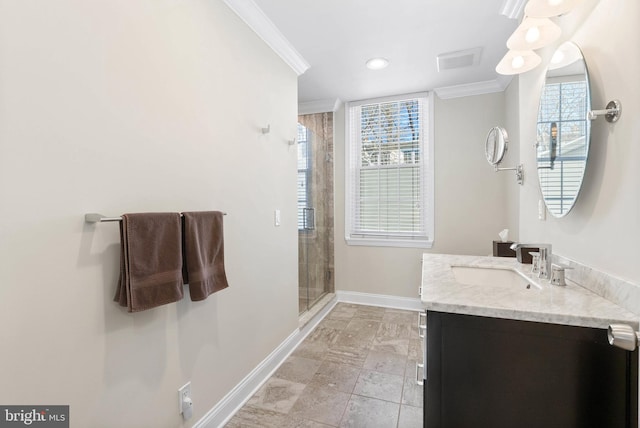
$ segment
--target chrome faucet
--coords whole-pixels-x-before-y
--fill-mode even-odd
[[[548,280],[551,274],[552,250],[552,244],[530,244],[514,243],[510,248],[516,252],[518,260],[521,262],[522,258],[521,254],[521,250],[523,247],[530,248],[538,248],[539,258],[539,263],[538,278]]]
[[[540,258],[540,264],[538,277],[545,280],[550,278],[551,266],[551,245],[542,247],[542,245],[539,250]]]

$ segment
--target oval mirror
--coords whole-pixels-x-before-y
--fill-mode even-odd
[[[537,123],[536,151],[538,175],[541,192],[548,210],[554,217],[563,217],[573,208],[581,188],[587,162],[590,139],[590,122],[587,115],[591,107],[588,74],[584,58],[579,48],[571,42],[566,42],[559,47],[554,54],[547,69],[544,86],[541,92]]]
[[[508,138],[506,130],[500,127],[494,127],[488,133],[485,145],[485,153],[487,161],[494,166],[501,162],[506,152],[508,143]]]

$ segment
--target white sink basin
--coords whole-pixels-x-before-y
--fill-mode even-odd
[[[488,267],[460,266],[453,266],[452,264],[451,268],[456,281],[462,284],[481,286],[487,286],[507,288],[536,289],[541,289],[541,287],[526,276],[514,270],[508,268]]]

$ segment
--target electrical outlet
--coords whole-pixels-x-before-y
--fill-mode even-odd
[[[192,415],[192,408],[193,404],[191,398],[191,384],[189,381],[178,390],[179,394],[179,414],[183,414],[184,420],[189,419]]]

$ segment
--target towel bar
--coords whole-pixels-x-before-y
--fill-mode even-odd
[[[86,214],[85,215],[85,222],[89,223],[108,222],[118,222],[122,220],[122,217],[118,216],[119,217],[108,217],[101,214],[95,213],[88,213]],[[227,215],[226,211],[223,215]],[[182,214],[179,215],[182,217]]]

